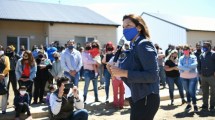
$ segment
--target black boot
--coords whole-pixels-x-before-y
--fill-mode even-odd
[[[84,104],[86,104],[86,96],[83,96],[84,100]]]

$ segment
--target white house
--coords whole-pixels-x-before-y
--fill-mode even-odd
[[[69,39],[75,39],[76,43],[80,43],[82,45],[87,41],[91,41],[95,39],[99,40],[101,44],[106,44],[109,40],[116,44],[117,34],[117,28],[119,25],[89,9],[85,7],[66,5],[54,4],[46,3],[30,2],[14,0],[0,0],[0,44],[5,47],[9,45],[15,45],[17,52],[18,52],[21,45],[24,45],[28,50],[34,45],[46,44],[57,41],[63,46]]]
[[[168,44],[178,45],[182,45],[186,44],[190,45],[194,48],[196,43],[202,43],[203,41],[207,41],[211,42],[214,47],[215,43],[215,19],[210,18],[190,17],[183,17],[166,15],[155,13],[149,13],[143,12],[141,15],[142,17],[145,21],[149,29],[151,37],[151,39],[154,43],[158,43],[163,49],[167,49]]]

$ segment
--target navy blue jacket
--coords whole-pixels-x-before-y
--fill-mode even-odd
[[[16,107],[19,103],[23,103],[26,102],[29,106],[30,100],[30,98],[28,93],[26,92],[27,93],[23,96],[20,95],[20,93],[16,94],[15,98],[14,99],[14,104]]]
[[[215,53],[214,51],[210,51],[212,52],[208,52],[207,55],[205,52],[200,55],[200,63],[199,61],[198,66],[199,74],[200,74],[206,77],[213,76],[215,72]]]
[[[122,76],[122,80],[128,85],[131,90],[131,94],[133,102],[136,102],[141,99],[152,93],[155,94],[159,94],[159,69],[157,59],[157,53],[155,48],[151,41],[145,40],[143,36],[140,36],[134,43],[132,48],[128,53],[127,51],[127,55],[125,58],[120,64],[120,68],[127,70],[128,70],[128,78],[123,78]]]

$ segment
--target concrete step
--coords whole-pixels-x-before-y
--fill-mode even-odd
[[[48,109],[47,105],[43,104],[44,105],[38,104],[36,105],[31,105],[30,108],[31,113],[33,118],[35,118],[48,117]],[[1,113],[0,117],[0,120],[14,120],[15,116],[15,110],[12,106],[11,108],[8,108],[6,112],[7,112],[7,113],[3,115]],[[20,117],[21,120],[25,120],[23,119],[27,118],[27,115],[21,114]]]
[[[109,103],[108,105],[106,104],[105,103],[105,96],[101,97],[99,97],[99,100],[102,102],[94,102],[94,96],[90,95],[87,98],[87,105],[85,105],[85,107],[91,114],[98,113],[104,110],[111,109],[113,108],[109,107],[113,104]],[[48,108],[46,104],[38,104],[36,105],[32,105],[31,104],[30,109],[33,119],[44,120],[48,120],[49,112],[48,113]],[[1,114],[0,116],[0,120],[14,120],[15,116],[15,112],[13,107],[7,109],[7,114],[3,115]],[[168,100],[169,100],[169,91],[166,87],[165,89],[160,90],[160,95],[161,101]],[[175,99],[180,98],[180,96],[178,90],[175,90],[174,93],[174,97]],[[27,116],[28,115],[21,115],[21,120],[24,120]],[[110,97],[109,101],[112,102],[113,100],[113,96],[110,96]],[[129,108],[129,106],[126,106],[126,108]],[[98,108],[104,108],[100,110]],[[97,107],[98,106],[100,107]]]

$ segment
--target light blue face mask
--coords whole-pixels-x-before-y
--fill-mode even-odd
[[[134,28],[129,28],[123,29],[123,34],[128,42],[129,41],[130,41],[139,33],[136,27],[132,27]]]

